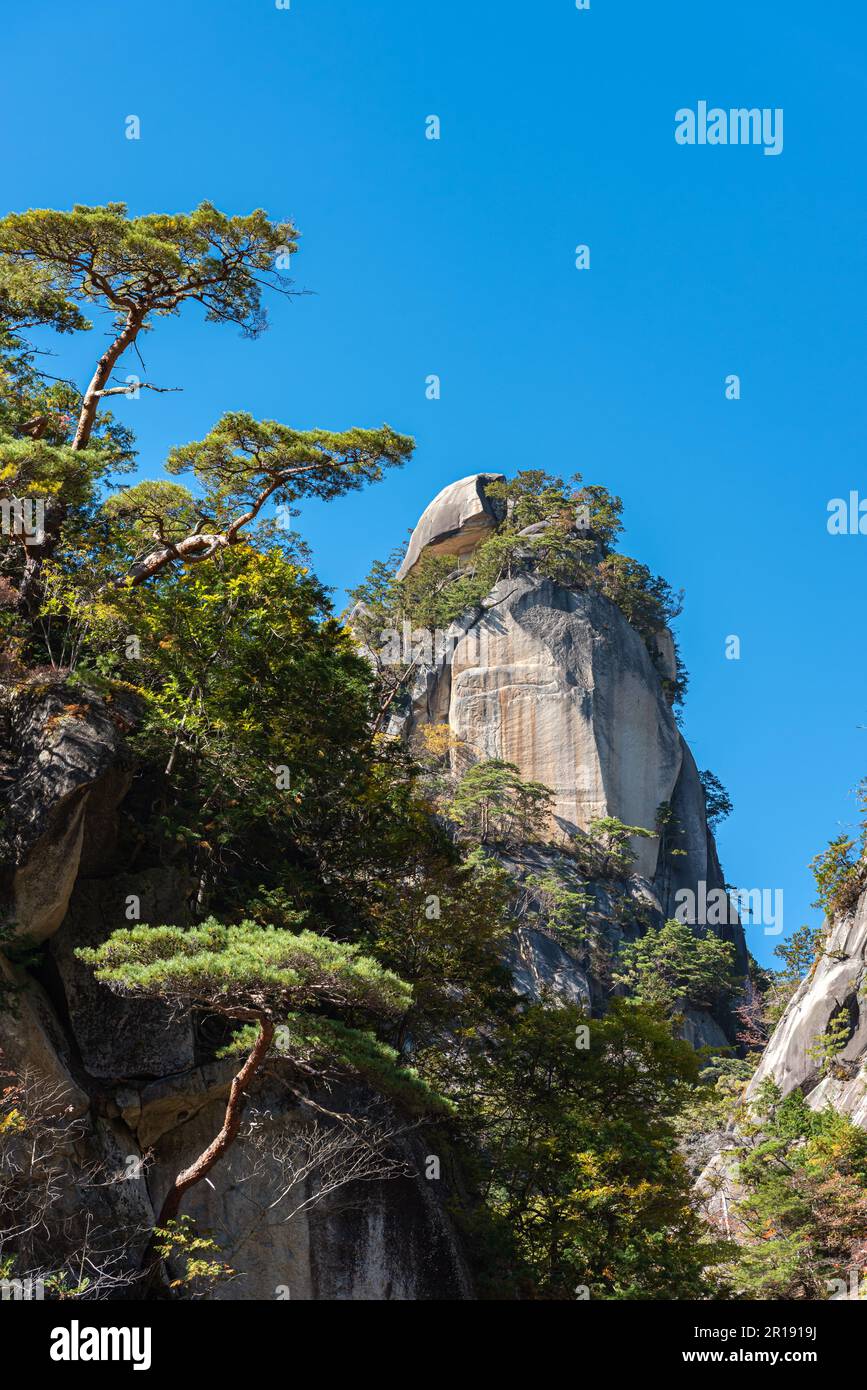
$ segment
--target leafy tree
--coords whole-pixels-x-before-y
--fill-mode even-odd
[[[827,849],[813,859],[811,865],[817,889],[817,906],[821,907],[830,920],[844,916],[854,910],[865,883],[864,835],[857,841],[842,833],[829,842]]]
[[[558,862],[540,874],[527,874],[523,882],[529,915],[540,925],[575,945],[583,944],[590,929],[588,914],[595,902],[594,897],[578,887],[565,862]]]
[[[503,941],[512,925],[510,914],[516,886],[507,871],[481,850],[472,851],[463,862],[447,863],[441,846],[434,841],[426,852],[422,845],[405,864],[398,894],[382,894],[372,906],[368,940],[376,957],[412,986],[412,1002],[401,1018],[393,1039],[401,1051],[411,1038],[415,1049],[450,1045],[450,1036],[460,1029],[483,1027],[512,1006],[511,981],[502,961]]]
[[[823,1032],[816,1035],[811,1045],[807,1050],[807,1056],[818,1063],[820,1075],[824,1077],[835,1070],[835,1060],[846,1047],[852,1035],[853,1029],[848,1009],[844,1008],[832,1016]]]
[[[708,825],[715,831],[721,822],[733,812],[733,803],[721,781],[710,770],[705,770],[699,773],[705,797],[706,816]]]
[[[45,494],[51,501],[42,530],[21,538],[25,561],[18,592],[21,611],[31,612],[39,599],[41,564],[55,551],[70,508],[86,500],[119,451],[109,429],[97,430],[99,408],[109,397],[165,388],[137,380],[111,385],[116,366],[155,318],[176,313],[187,300],[200,303],[208,321],[234,323],[252,337],[265,326],[261,288],[288,289],[276,259],[294,254],[297,234],[290,223],[271,223],[261,209],[245,217],[228,217],[206,202],[191,214],[128,217],[124,203],[98,207],[75,206],[71,211],[33,210],[0,218],[0,307],[8,310],[6,347],[15,360],[14,380],[3,410],[12,432],[0,437],[4,482],[11,495]],[[46,391],[32,368],[32,355],[21,348],[22,329],[44,323],[62,332],[86,330],[92,326],[82,309],[108,312],[112,321],[111,340],[99,356],[87,387],[80,394],[70,382],[61,390]],[[120,457],[129,459],[128,436]]]
[[[110,311],[116,326],[115,336],[100,357],[83,397],[72,444],[76,451],[87,447],[100,403],[106,395],[129,393],[132,387],[107,385],[120,358],[150,324],[151,318],[175,314],[186,301],[196,302],[204,309],[207,321],[237,324],[247,336],[256,336],[265,326],[261,287],[287,291],[287,283],[277,265],[278,257],[287,261],[297,248],[297,231],[290,222],[272,223],[261,209],[242,217],[228,217],[206,201],[190,214],[158,214],[130,218],[123,202],[93,208],[78,204],[69,212],[42,209],[8,215],[0,221],[0,255],[12,271],[35,267],[52,311],[64,325],[84,326],[77,305]]]
[[[575,852],[579,863],[588,875],[611,879],[621,879],[627,877],[631,871],[636,857],[631,841],[636,838],[652,839],[657,833],[644,827],[627,825],[616,816],[596,817],[589,824],[586,832],[579,832],[575,838]]]
[[[709,1155],[702,1142],[716,1133],[729,1130],[733,1119],[740,1115],[744,1093],[755,1070],[754,1062],[738,1057],[717,1054],[708,1057],[699,1074],[698,1083],[687,1102],[675,1119],[675,1127],[686,1143],[698,1143],[700,1158],[697,1173],[702,1172]]]
[[[746,1191],[735,1211],[740,1249],[730,1274],[738,1297],[757,1299],[827,1299],[829,1279],[848,1278],[849,1270],[863,1267],[867,1246],[867,1135],[847,1117],[829,1107],[817,1112],[810,1109],[804,1096],[797,1090],[784,1099],[774,1082],[764,1082],[748,1117],[740,1126],[745,1145],[738,1164],[738,1179]]]
[[[294,503],[303,497],[329,500],[381,478],[384,468],[403,464],[411,454],[414,442],[384,426],[378,430],[351,429],[342,433],[324,430],[296,431],[273,421],[257,421],[247,414],[235,412],[225,415],[204,439],[171,451],[166,466],[173,475],[191,470],[203,490],[201,523],[192,530],[172,525],[168,515],[160,516],[152,548],[130,565],[121,582],[131,586],[145,582],[173,562],[196,563],[240,542],[242,529],[255,520],[269,501],[290,512]],[[206,530],[208,515],[214,515],[216,529]]]
[[[620,969],[615,971],[614,980],[628,989],[633,997],[643,1003],[657,1005],[671,1015],[688,1006],[710,1008],[731,993],[734,987],[733,973],[734,946],[710,933],[700,935],[687,925],[671,919],[660,926],[649,928],[641,938],[621,948]]]
[[[804,924],[786,940],[774,948],[774,955],[784,962],[785,973],[800,982],[810,973],[822,949],[822,945],[826,937],[824,928],[814,928]]]
[[[527,1006],[499,1036],[493,1052],[471,1040],[454,1060],[455,1098],[468,1145],[475,1149],[486,1220],[477,1217],[476,1235],[487,1263],[494,1263],[493,1294],[571,1300],[584,1287],[594,1299],[694,1298],[708,1295],[714,1284],[708,1270],[720,1256],[720,1247],[705,1235],[691,1205],[688,1175],[678,1153],[673,1121],[697,1077],[697,1057],[688,1045],[675,1039],[662,1015],[616,999],[605,1019],[589,1019],[573,1007]]]

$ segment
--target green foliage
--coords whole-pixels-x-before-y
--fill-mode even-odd
[[[826,929],[803,925],[786,940],[774,948],[774,955],[784,963],[782,969],[762,969],[752,960],[750,974],[753,987],[753,994],[748,1004],[740,1007],[738,1011],[751,1037],[747,1040],[758,1046],[760,1036],[767,1038],[776,1026],[803,980],[812,970],[823,950],[827,935]]]
[[[654,838],[656,832],[643,827],[627,825],[616,816],[596,817],[589,824],[586,832],[579,832],[574,838],[574,850],[577,861],[588,877],[597,877],[605,879],[623,879],[629,875],[635,862],[635,851],[630,842],[635,838]]]
[[[556,863],[541,874],[528,874],[522,883],[531,898],[530,916],[539,925],[555,933],[574,946],[585,943],[589,932],[588,911],[594,906],[595,898],[578,888],[564,863]]]
[[[297,431],[272,420],[258,421],[244,411],[226,413],[203,439],[171,450],[165,467],[170,474],[192,472],[202,491],[202,508],[221,525],[261,504],[262,493],[267,493],[267,500],[288,510],[303,498],[330,500],[381,479],[384,469],[404,464],[412,453],[413,441],[385,426],[375,430],[354,428],[341,432],[320,429]]]
[[[746,1146],[738,1166],[738,1178],[746,1193],[735,1209],[741,1244],[731,1275],[739,1297],[755,1299],[826,1299],[829,1293],[827,1280],[848,1277],[849,1270],[861,1267],[867,1244],[867,1134],[832,1107],[813,1112],[799,1090],[783,1099],[775,1084],[765,1081],[754,1104],[751,1118],[741,1126]]]
[[[402,1019],[395,1039],[401,1047],[409,1036],[426,1042],[435,1037],[448,1046],[448,1034],[458,1029],[484,1025],[510,1004],[510,982],[502,961],[504,939],[513,924],[510,915],[516,887],[508,872],[479,848],[454,865],[442,861],[441,854],[417,852],[407,865],[398,895],[382,895],[371,907],[368,939],[374,954],[413,987],[412,1005]]]
[[[212,1238],[196,1234],[196,1223],[190,1215],[183,1215],[154,1230],[156,1253],[164,1260],[172,1260],[175,1266],[181,1268],[181,1273],[171,1281],[170,1287],[175,1294],[188,1298],[212,1297],[217,1286],[234,1278],[236,1272],[220,1258],[220,1248]]]
[[[629,990],[631,995],[641,1002],[659,1007],[670,1015],[681,1012],[685,1007],[710,1008],[732,993],[733,987],[734,946],[709,933],[701,935],[687,925],[670,918],[662,926],[649,928],[642,937],[621,949],[619,967],[615,972],[614,980]]]
[[[97,207],[76,205],[69,213],[42,208],[0,218],[0,255],[12,271],[31,266],[37,270],[47,307],[71,327],[82,326],[74,305],[112,306],[119,314],[137,310],[161,315],[174,314],[185,299],[200,303],[210,321],[235,323],[251,336],[263,329],[262,283],[279,288],[284,281],[275,263],[279,254],[287,259],[297,248],[297,232],[291,223],[272,223],[261,209],[244,216],[230,217],[205,201],[191,214],[156,214],[130,218],[123,202]]]
[[[710,770],[704,770],[699,774],[705,797],[706,815],[708,826],[715,831],[719,824],[733,812],[733,803],[728,793],[720,780]]]
[[[413,1067],[403,1064],[399,1052],[370,1031],[351,1027],[337,1020],[310,1014],[290,1013],[276,1030],[273,1053],[288,1060],[295,1067],[329,1080],[333,1074],[344,1074],[367,1083],[376,1093],[395,1103],[407,1115],[418,1117],[445,1116],[452,1114],[453,1106],[434,1091]],[[239,1030],[219,1055],[232,1056],[249,1052],[255,1040],[256,1029],[248,1027]]]
[[[786,974],[799,981],[806,977],[811,971],[820,953],[827,934],[823,928],[813,928],[804,924],[787,939],[774,948],[774,955],[783,961]]]
[[[411,1000],[411,988],[372,958],[361,954],[355,945],[335,942],[308,930],[296,933],[261,927],[249,921],[227,927],[211,917],[196,928],[139,925],[117,930],[100,946],[76,949],[77,957],[92,968],[97,979],[119,993],[178,1002],[231,1015],[258,1013],[274,1016],[291,1009],[327,1006],[389,1014],[405,1009]]]
[[[523,842],[540,837],[545,829],[553,797],[549,789],[542,784],[523,779],[516,765],[499,759],[490,759],[473,763],[462,776],[452,799],[445,812],[467,835],[482,844],[494,842],[503,843],[518,840]]]
[[[827,849],[812,860],[811,865],[817,890],[817,903],[831,920],[844,916],[854,910],[865,883],[864,834],[857,841],[842,833],[829,842]]]
[[[833,1071],[835,1059],[846,1047],[852,1035],[853,1030],[848,1010],[843,1009],[831,1018],[822,1033],[816,1035],[807,1051],[807,1056],[818,1064],[820,1075],[824,1077]]]
[[[698,1065],[692,1048],[674,1038],[663,1016],[616,999],[604,1020],[588,1019],[577,1009],[528,1006],[502,1031],[493,1054],[479,1044],[463,1049],[456,1067],[456,1097],[467,1142],[475,1148],[487,1220],[476,1227],[493,1295],[572,1300],[583,1285],[594,1299],[659,1299],[707,1297],[713,1283],[707,1271],[720,1257],[720,1248],[705,1236],[690,1203],[688,1176],[678,1153],[673,1120],[695,1081]],[[589,1045],[581,1046],[583,1029]]]
[[[683,592],[675,593],[665,579],[653,575],[646,565],[624,555],[613,553],[601,560],[597,570],[601,592],[619,607],[628,621],[644,638],[649,647],[654,651],[658,632],[676,619],[682,611]],[[676,693],[682,694],[682,672]]]
[[[707,1060],[700,1073],[697,1085],[675,1121],[677,1132],[687,1141],[724,1130],[729,1126],[734,1116],[739,1114],[744,1092],[754,1072],[754,1063],[734,1056],[714,1055]]]
[[[104,408],[109,376],[94,395],[43,376],[26,334],[34,327],[87,334],[90,314],[109,312],[118,357],[161,318],[189,303],[253,336],[264,327],[263,290],[287,288],[275,259],[295,253],[295,231],[258,213],[232,219],[206,204],[188,216],[129,217],[122,203],[61,213],[38,211],[0,219],[0,496],[45,495],[55,508],[34,604],[2,618],[3,660],[28,680],[47,662],[73,693],[79,680],[96,689],[136,758],[134,781],[120,817],[117,863],[132,870],[171,867],[191,881],[192,927],[131,925],[77,954],[108,989],[221,1016],[240,1026],[225,1053],[248,1054],[277,1027],[271,1052],[288,1087],[358,1081],[420,1121],[436,1120],[457,1165],[461,1215],[491,1251],[490,1286],[531,1297],[572,1298],[581,1283],[602,1298],[704,1297],[716,1286],[706,1271],[718,1256],[694,1220],[674,1120],[695,1082],[696,1060],[662,1013],[615,1000],[606,1019],[517,1000],[502,963],[504,939],[515,923],[515,883],[485,846],[515,846],[547,835],[552,793],[504,761],[476,762],[456,779],[452,766],[420,769],[407,749],[372,732],[383,702],[367,663],[335,619],[305,549],[285,526],[300,501],[336,499],[408,460],[413,442],[390,429],[300,430],[231,410],[203,437],[169,451],[167,474],[116,491],[116,479],[134,460],[134,441]],[[655,652],[659,630],[678,610],[669,586],[612,549],[621,528],[621,502],[603,489],[531,469],[489,489],[504,518],[463,570],[450,557],[427,557],[403,585],[381,564],[356,594],[367,606],[362,632],[413,622],[440,627],[484,598],[498,580],[530,572],[613,599]],[[618,883],[633,869],[633,840],[655,832],[604,817],[576,842],[574,862],[524,879],[536,922],[584,951],[594,945],[581,874]],[[207,1295],[228,1274],[211,1242],[181,1220],[157,1231],[156,1254],[179,1260],[181,1296]],[[670,990],[706,992],[710,958],[680,960],[668,960]],[[0,580],[18,589],[29,558],[17,542],[0,553]],[[646,959],[625,960],[649,998]],[[17,1140],[19,1119],[10,1103],[2,1121]],[[576,1048],[577,1030],[587,1028],[591,1046]]]

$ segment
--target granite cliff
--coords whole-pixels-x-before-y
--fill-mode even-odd
[[[155,814],[136,779],[129,739],[141,715],[134,695],[108,697],[76,682],[22,682],[5,695],[5,920],[21,936],[42,946],[36,966],[3,965],[17,1005],[0,1016],[0,1047],[12,1072],[46,1077],[69,1124],[62,1157],[78,1200],[71,1205],[103,1226],[148,1231],[171,1175],[198,1153],[218,1126],[232,1070],[202,1031],[160,1004],[118,999],[96,983],[74,954],[124,924],[125,904],[137,900],[143,921],[188,922],[196,886],[178,865],[138,867],[118,845],[118,825]],[[519,846],[503,858],[520,885],[555,863],[568,866],[571,840],[599,818],[611,817],[649,832],[633,841],[633,866],[616,881],[579,877],[602,935],[613,947],[674,915],[679,890],[724,887],[697,767],[673,716],[668,684],[675,674],[671,634],[660,629],[651,648],[610,599],[528,571],[503,580],[449,626],[442,644],[414,664],[411,680],[391,707],[387,733],[411,746],[425,725],[447,725],[463,760],[503,759],[552,790],[548,844]],[[189,1212],[215,1231],[242,1276],[215,1295],[228,1298],[274,1298],[282,1287],[301,1299],[416,1299],[473,1297],[467,1262],[448,1210],[448,1185],[435,1190],[419,1175],[425,1154],[411,1134],[395,1142],[405,1173],[367,1186],[350,1205],[324,1200],[288,1221],[269,1211],[274,1174],[254,1162],[243,1141],[191,1198]],[[602,1011],[612,986],[590,952],[518,912],[506,956],[517,992],[533,999],[547,995]],[[479,474],[451,486],[428,507],[415,531],[400,573],[407,576],[427,554],[449,555],[462,567],[505,515],[485,486],[499,475]],[[249,1099],[291,1143],[297,1108],[281,1088],[279,1067],[260,1079]],[[726,1012],[687,1009],[683,1033],[695,1046],[730,1044],[733,1030]],[[719,930],[733,942],[739,970],[746,966],[742,931],[736,924]],[[111,1179],[88,1185],[83,1175],[97,1170]],[[855,923],[845,941],[863,940]],[[346,1102],[364,1109],[361,1093]]]

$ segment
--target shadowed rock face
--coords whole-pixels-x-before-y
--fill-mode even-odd
[[[803,981],[776,1028],[748,1090],[748,1097],[753,1097],[764,1080],[772,1079],[785,1095],[800,1087],[811,1107],[818,1110],[829,1104],[867,1129],[867,1005],[862,994],[867,980],[867,893],[863,893],[854,912],[835,925],[811,975]],[[830,1023],[845,1013],[848,1017],[850,1032],[846,1045],[831,1063],[824,1078],[818,1060],[808,1054]]]
[[[450,484],[437,495],[424,511],[413,532],[407,552],[398,572],[398,579],[405,579],[424,554],[450,554],[460,557],[469,553],[492,531],[505,515],[505,505],[486,495],[484,483],[503,480],[504,475],[496,473],[479,473]]]
[[[162,1198],[175,1174],[194,1160],[221,1129],[229,1083],[238,1063],[215,1060],[196,1066],[192,1025],[157,1002],[117,998],[74,955],[76,947],[102,942],[116,927],[129,925],[125,909],[134,895],[142,921],[185,923],[190,884],[182,870],[169,865],[122,873],[115,857],[118,817],[131,781],[134,762],[124,738],[137,713],[104,703],[97,695],[58,682],[49,688],[22,692],[7,712],[6,742],[16,754],[7,788],[5,861],[6,913],[25,932],[51,938],[38,982],[0,957],[0,982],[21,986],[13,1012],[0,1009],[0,1063],[18,1077],[39,1075],[52,1089],[52,1106],[78,1128],[60,1153],[64,1173],[57,1222],[71,1215],[90,1221],[95,1247],[110,1252],[128,1239],[128,1249],[110,1259],[117,1278],[134,1276]],[[225,1299],[430,1300],[471,1298],[470,1280],[459,1241],[446,1210],[448,1180],[426,1182],[424,1143],[412,1132],[396,1136],[397,1157],[413,1175],[350,1185],[319,1203],[311,1176],[293,1200],[312,1203],[287,1222],[287,1203],[278,1202],[281,1172],[263,1164],[253,1174],[244,1140],[191,1196],[186,1208],[213,1229],[238,1275],[215,1295]],[[267,1112],[276,1133],[302,1116],[288,1088],[264,1077],[250,1090],[249,1105]],[[372,1099],[361,1088],[346,1106],[363,1111]]]
[[[445,1207],[447,1179],[432,1183],[424,1179],[425,1144],[412,1134],[396,1139],[395,1152],[416,1174],[342,1188],[318,1202],[314,1178],[306,1177],[286,1191],[292,1177],[252,1152],[243,1133],[224,1160],[189,1195],[184,1209],[217,1237],[225,1259],[239,1273],[236,1281],[219,1287],[214,1296],[221,1300],[248,1299],[415,1301],[464,1299],[471,1296],[469,1280]],[[149,1192],[157,1210],[174,1175],[204,1148],[221,1124],[224,1101],[214,1086],[214,1067],[192,1074],[177,1091],[189,1091],[188,1118],[167,1128],[155,1143],[148,1178]],[[268,1115],[269,1133],[277,1140],[307,1117],[275,1079],[255,1086],[251,1103]],[[365,1094],[340,1099],[350,1114],[364,1108]],[[145,1104],[139,1124],[139,1137],[153,1105]],[[321,1099],[333,1106],[333,1095]]]
[[[12,782],[7,792],[5,836],[7,852],[5,916],[13,921],[18,932],[38,942],[52,935],[63,920],[77,875],[96,871],[110,858],[116,839],[118,807],[131,782],[132,762],[122,735],[135,718],[135,701],[120,702],[110,709],[90,691],[55,684],[43,689],[26,689],[14,696],[7,712],[10,744],[16,755]]]

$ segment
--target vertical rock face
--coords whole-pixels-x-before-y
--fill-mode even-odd
[[[565,836],[587,827],[592,819],[611,814],[630,824],[653,829],[660,804],[672,798],[682,761],[681,740],[644,642],[609,601],[597,595],[574,593],[547,580],[503,580],[490,595],[482,618],[456,646],[450,669],[449,725],[477,756],[515,762],[525,777],[545,783],[554,793],[554,821]],[[651,878],[656,868],[658,840],[637,840],[637,872]]]
[[[604,815],[653,831],[661,805],[669,803],[676,814],[679,832],[677,867],[661,864],[659,836],[635,839],[636,873],[651,881],[658,875],[666,911],[672,912],[676,889],[705,881],[709,887],[721,887],[723,882],[706,822],[704,796],[693,760],[677,728],[658,673],[642,639],[612,602],[597,594],[575,592],[546,579],[524,576],[501,581],[484,600],[481,612],[462,619],[450,627],[433,662],[420,669],[403,714],[393,719],[390,732],[410,736],[422,724],[445,722],[473,756],[513,761],[525,778],[545,783],[554,793],[552,832],[563,840]]]
[[[863,995],[867,979],[867,893],[862,894],[854,911],[834,925],[811,974],[804,980],[778,1023],[747,1093],[752,1098],[765,1080],[773,1080],[785,1095],[800,1087],[811,1107],[818,1110],[829,1104],[867,1129],[867,1004]],[[848,1041],[823,1070],[814,1048],[828,1026],[842,1017],[848,1024]]]
[[[596,819],[610,817],[657,833],[633,839],[634,871],[628,890],[636,922],[657,923],[675,915],[682,889],[703,896],[726,887],[706,815],[705,798],[696,764],[676,725],[664,683],[677,677],[673,635],[666,628],[655,634],[654,654],[614,603],[598,593],[577,591],[530,572],[500,581],[476,609],[463,615],[424,652],[402,709],[392,719],[389,732],[409,740],[425,724],[446,724],[462,745],[455,759],[500,759],[515,764],[525,779],[544,783],[553,793],[551,839],[564,845]],[[546,993],[600,1007],[611,985],[599,983],[588,960],[525,923],[514,932],[508,956],[517,989],[534,998]],[[487,475],[478,475],[447,488],[425,509],[397,578],[401,578],[445,537],[455,553],[468,555],[489,533],[477,523]],[[687,1010],[685,1033],[696,1046],[726,1046],[729,1041],[720,1021],[699,1010]],[[742,929],[734,913],[732,922],[713,929],[735,946],[735,970],[745,973],[747,956]],[[621,934],[616,923],[606,931],[614,949]],[[604,901],[601,885],[586,885]],[[604,902],[597,916],[605,922]]]
[[[407,1139],[397,1143],[414,1175],[347,1186],[319,1200],[314,1179],[305,1176],[293,1185],[293,1176],[254,1151],[243,1134],[223,1162],[210,1172],[210,1182],[191,1190],[185,1209],[206,1229],[217,1232],[226,1258],[239,1278],[217,1289],[216,1298],[307,1301],[392,1301],[463,1300],[471,1295],[468,1275],[445,1208],[446,1196],[422,1176],[425,1153]],[[155,1143],[148,1181],[156,1209],[175,1174],[204,1148],[222,1123],[223,1095],[212,1091],[202,1107],[188,1112],[189,1118],[172,1126]],[[256,1089],[252,1103],[267,1114],[269,1134],[279,1142],[305,1117],[287,1101],[285,1092],[273,1081]],[[363,1107],[365,1097],[360,1094],[346,1109]]]
[[[91,871],[111,854],[116,833],[116,811],[130,784],[132,762],[124,743],[123,730],[129,727],[135,711],[122,703],[110,709],[93,693],[80,687],[74,691],[57,684],[26,689],[14,697],[5,711],[8,741],[15,755],[4,826],[6,873],[4,916],[33,942],[52,936],[63,920],[78,873]]]

